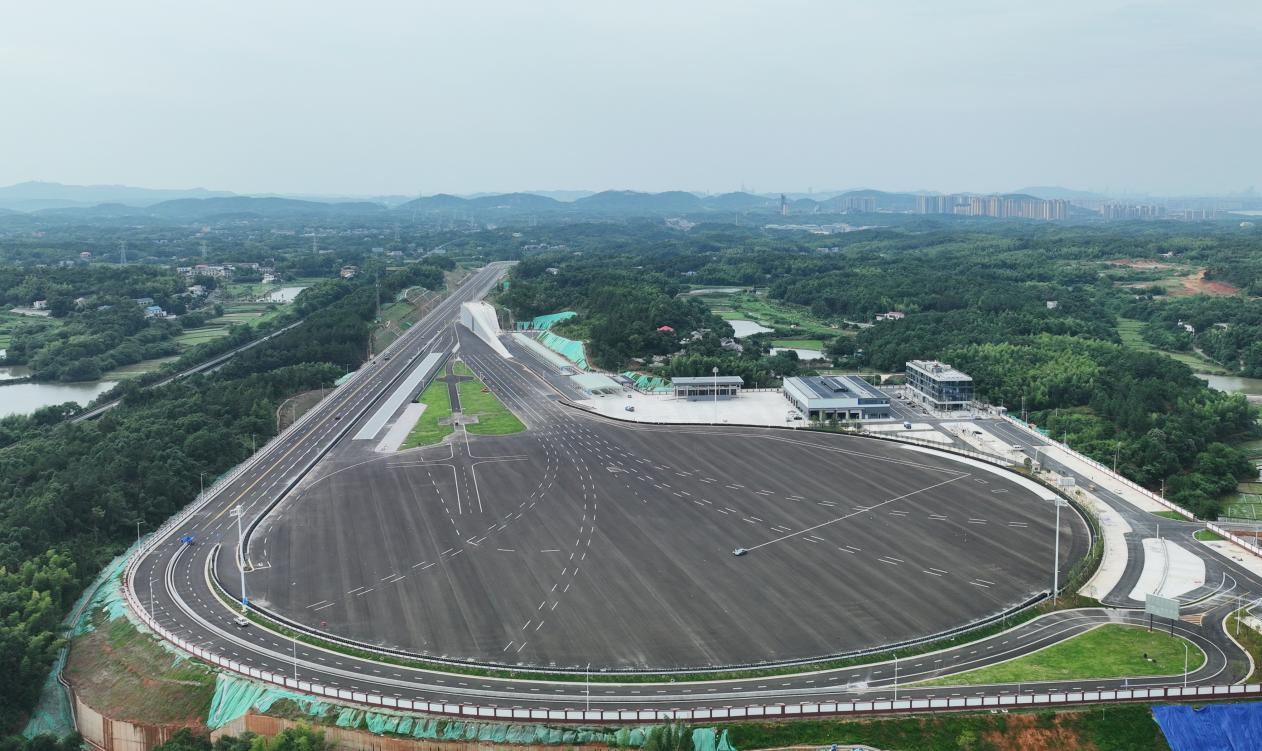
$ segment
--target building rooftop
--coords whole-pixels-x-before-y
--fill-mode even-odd
[[[672,384],[685,385],[713,385],[717,382],[720,385],[732,385],[743,386],[743,378],[739,376],[723,376],[718,376],[682,377],[676,377],[671,380]]]
[[[889,399],[885,394],[858,376],[820,376],[794,377],[786,380],[786,385],[791,383],[808,395],[824,399],[851,398],[876,399]]]
[[[973,381],[971,377],[949,365],[935,360],[913,360],[906,363],[907,367],[917,369],[930,375],[938,381]]]

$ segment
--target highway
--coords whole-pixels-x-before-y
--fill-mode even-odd
[[[133,602],[173,637],[253,669],[293,678],[301,688],[315,685],[347,692],[346,698],[376,695],[407,704],[475,705],[500,709],[601,709],[663,711],[675,709],[832,701],[897,699],[1104,689],[1178,683],[1182,676],[1129,680],[1082,680],[1018,686],[912,687],[903,684],[1017,657],[1106,622],[1140,622],[1137,612],[1096,608],[1055,613],[978,642],[894,662],[744,679],[655,683],[588,680],[583,672],[556,682],[475,676],[368,660],[290,640],[255,624],[242,629],[232,624],[237,612],[214,593],[214,577],[233,598],[241,595],[238,526],[248,534],[244,566],[247,596],[253,584],[269,589],[268,602],[280,602],[278,573],[290,571],[294,588],[302,571],[284,569],[265,552],[262,538],[248,536],[255,525],[266,535],[272,510],[283,520],[293,488],[307,493],[355,462],[347,434],[362,424],[393,387],[425,354],[458,351],[473,370],[530,426],[529,439],[547,445],[543,471],[558,476],[561,453],[566,455],[567,477],[583,482],[580,499],[630,481],[606,467],[617,465],[597,457],[608,450],[610,431],[627,431],[628,427],[564,406],[545,378],[519,361],[505,361],[453,325],[461,302],[482,298],[507,268],[495,263],[477,272],[415,326],[213,491],[194,512],[155,534],[128,567],[125,580]],[[1236,595],[1235,581],[1250,581],[1247,573],[1227,565],[1235,575],[1232,584],[1206,596],[1200,607],[1207,627],[1180,622],[1173,628],[1203,648],[1209,660],[1187,678],[1190,683],[1230,683],[1245,677],[1247,663],[1216,626]],[[666,431],[697,443],[750,433],[740,428],[676,429]],[[336,552],[326,545],[314,545],[306,554],[313,565]],[[643,454],[645,461],[670,462],[671,456]],[[185,546],[178,539],[188,533],[198,542]],[[335,447],[341,460],[322,461]],[[819,436],[807,440],[829,441],[843,436]],[[596,532],[595,507],[588,543]],[[849,438],[856,444],[870,445],[878,442]],[[363,559],[375,554],[361,545]]]

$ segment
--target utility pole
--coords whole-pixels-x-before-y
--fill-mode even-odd
[[[1119,439],[1116,444],[1115,449],[1115,458],[1114,462],[1113,467],[1114,474],[1117,474],[1117,468],[1120,450],[1121,443]]]
[[[586,691],[585,689],[586,697],[585,711],[590,711],[590,663],[588,663],[586,668],[585,677]]]

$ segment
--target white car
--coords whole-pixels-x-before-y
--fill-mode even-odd
[[[248,627],[250,623],[249,620],[242,616],[238,616],[233,619],[233,623],[236,627],[241,628]]]
[[[1013,444],[1011,447],[1012,450],[1018,452],[1024,451],[1024,447],[1021,445],[1017,444]]]

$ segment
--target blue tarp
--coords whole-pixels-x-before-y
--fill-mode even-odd
[[[1183,705],[1153,706],[1153,714],[1173,751],[1252,751],[1262,748],[1262,702],[1234,704],[1211,704],[1199,708]]]

